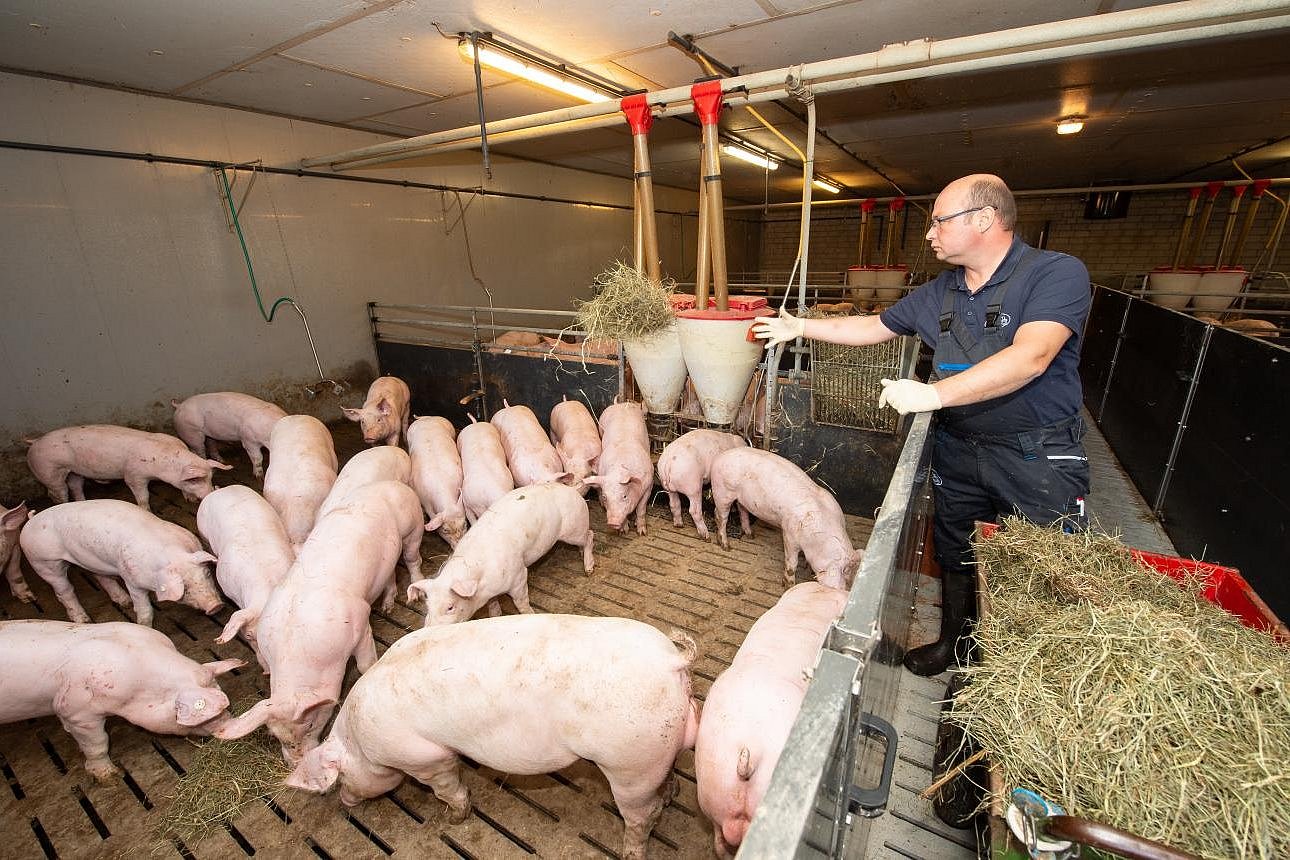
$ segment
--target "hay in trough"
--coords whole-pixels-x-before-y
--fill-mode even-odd
[[[665,284],[653,282],[642,273],[619,261],[593,279],[593,299],[576,303],[577,323],[588,339],[631,340],[656,333],[671,324],[675,318],[670,301],[675,285],[670,281]]]
[[[1011,520],[1006,529],[976,544],[977,557],[987,573],[990,609],[976,629],[982,662],[966,670],[968,684],[955,700],[951,717],[986,751],[1003,778],[1005,796],[1014,786],[1028,787],[1064,806],[1071,814],[1097,820],[1208,858],[1290,858],[1290,647],[1244,625],[1202,598],[1197,580],[1179,585],[1138,563],[1116,539],[1097,535],[1071,535]]]
[[[283,781],[288,774],[278,743],[264,731],[258,731],[241,739],[226,741],[211,738],[200,743],[186,772],[178,781],[175,794],[160,819],[157,829],[158,844],[169,849],[174,838],[190,843],[199,841],[237,816],[249,805],[264,799],[274,800],[286,790]]]

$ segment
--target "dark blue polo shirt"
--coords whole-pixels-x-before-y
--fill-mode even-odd
[[[1040,251],[1041,256],[1019,281],[1011,284],[1004,298],[999,320],[1001,338],[1010,344],[1019,326],[1036,321],[1060,322],[1072,332],[1045,372],[1018,391],[1016,399],[1025,404],[1023,422],[1031,426],[1010,426],[1012,433],[1055,424],[1078,414],[1082,401],[1082,389],[1078,371],[1081,334],[1091,301],[1091,288],[1086,266],[1078,259],[1060,252]],[[944,272],[879,314],[883,325],[901,335],[917,335],[934,349],[940,333],[939,320],[946,290],[955,290],[955,313],[976,338],[984,333],[986,309],[997,286],[1010,277],[1028,246],[1017,237],[997,270],[975,295],[969,295],[962,266]],[[945,410],[947,419],[953,419],[953,408]],[[964,428],[989,433],[986,428]]]

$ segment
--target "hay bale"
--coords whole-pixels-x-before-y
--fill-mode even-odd
[[[1070,535],[1011,520],[1005,530],[977,544],[978,561],[987,571],[991,611],[977,626],[982,662],[966,670],[968,685],[955,700],[951,716],[987,752],[1003,774],[1005,798],[1013,786],[1029,787],[1062,804],[1067,810],[1209,858],[1284,858],[1290,853],[1290,647],[1244,625],[1203,599],[1197,579],[1181,586],[1138,563],[1120,543],[1103,535]]]

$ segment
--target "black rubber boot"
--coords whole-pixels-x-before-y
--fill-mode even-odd
[[[956,648],[970,618],[974,591],[972,577],[963,573],[949,573],[942,576],[942,615],[939,639],[934,643],[910,650],[905,656],[904,665],[912,673],[922,676],[933,676],[941,674],[955,661]]]

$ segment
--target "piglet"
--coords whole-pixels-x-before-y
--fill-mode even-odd
[[[593,472],[593,465],[601,455],[602,449],[600,437],[595,419],[583,402],[564,400],[553,407],[550,417],[550,435],[564,470],[572,475],[574,488],[578,488],[585,494],[587,486],[584,481]]]
[[[63,503],[36,513],[21,532],[20,546],[34,572],[51,586],[73,622],[91,621],[78,599],[68,577],[69,563],[88,571],[118,607],[133,606],[137,623],[151,627],[153,610],[148,594],[155,593],[159,601],[177,601],[211,615],[224,606],[206,565],[216,563],[216,557],[203,550],[197,537],[186,529],[128,503],[119,500],[106,499]]]
[[[140,508],[149,509],[148,481],[159,480],[178,488],[189,502],[199,500],[214,490],[211,479],[213,467],[224,471],[233,467],[192,453],[177,437],[111,425],[85,425],[56,430],[35,439],[23,440],[30,444],[27,459],[32,473],[47,489],[51,500],[62,504],[70,499],[84,501],[83,487],[85,478],[101,481],[124,479]]]
[[[771,452],[749,448],[733,448],[716,456],[712,462],[710,477],[720,544],[728,549],[726,528],[730,507],[737,502],[742,528],[746,534],[752,535],[749,513],[780,528],[783,536],[785,556],[785,587],[793,585],[799,554],[804,554],[819,582],[838,589],[848,589],[864,553],[853,548],[846,531],[843,513],[835,498],[793,463]]]
[[[504,400],[506,407],[493,415],[490,422],[498,429],[509,469],[517,487],[521,487],[553,480],[564,471],[560,458],[532,410],[524,405],[511,406]]]
[[[344,504],[348,495],[355,489],[382,481],[394,481],[411,486],[411,461],[408,453],[398,447],[378,446],[360,452],[351,457],[340,471],[327,496],[319,508],[316,518],[320,519],[332,510]]]
[[[476,422],[473,416],[469,416],[472,423],[459,432],[457,440],[463,471],[462,501],[466,517],[472,527],[493,503],[514,489],[515,482],[507,464],[506,456],[499,431],[491,422]]]
[[[281,418],[286,416],[286,412],[275,404],[238,392],[215,392],[195,395],[183,401],[171,400],[171,405],[175,408],[174,423],[177,434],[195,454],[219,460],[217,447],[214,442],[237,442],[242,445],[250,460],[254,476],[258,478],[263,475],[263,459],[262,450],[268,447],[273,426]]]
[[[30,514],[24,501],[10,510],[0,506],[0,563],[5,569],[5,576],[14,597],[23,602],[30,603],[34,601],[34,596],[27,585],[21,573],[21,561],[22,555],[19,543],[19,535]]]
[[[585,478],[584,483],[598,487],[601,501],[605,508],[609,527],[626,534],[629,515],[635,510],[637,533],[646,535],[646,515],[653,486],[654,468],[650,453],[650,444],[642,406],[634,401],[610,405],[602,412],[599,423],[602,442],[602,452],[597,462],[596,475]]]
[[[455,547],[467,530],[467,521],[462,499],[463,481],[463,464],[457,445],[455,428],[445,417],[420,417],[412,422],[407,434],[412,470],[412,484],[430,521],[426,531],[436,531],[451,546]]]
[[[350,691],[327,741],[306,755],[286,784],[311,792],[326,792],[339,781],[341,802],[350,806],[393,790],[409,775],[426,785],[449,807],[451,820],[460,822],[470,814],[470,796],[457,764],[461,755],[502,773],[532,775],[561,769],[584,757],[603,771],[625,826],[621,856],[627,860],[644,859],[647,837],[675,790],[670,771],[679,752],[692,746],[698,730],[698,705],[692,697],[689,667],[696,653],[693,640],[678,631],[669,636],[646,624],[630,619],[545,615],[496,618],[413,632],[396,642]]]
[[[702,510],[703,486],[708,483],[712,461],[719,453],[733,448],[746,446],[745,440],[737,435],[707,429],[696,429],[686,433],[667,445],[659,457],[657,468],[661,485],[668,493],[674,526],[680,527],[683,523],[680,495],[684,493],[689,503],[689,511],[700,537],[705,540],[711,539]]]
[[[714,823],[714,846],[718,856],[727,857],[741,844],[750,822],[766,791],[806,692],[807,680],[830,624],[840,616],[847,599],[847,593],[812,581],[789,588],[776,604],[754,623],[730,666],[716,678],[706,698],[695,749],[695,766],[699,807]]]
[[[395,446],[399,445],[400,433],[406,434],[410,417],[410,391],[404,380],[391,376],[383,376],[376,379],[369,388],[365,402],[361,408],[343,408],[345,417],[360,424],[364,442],[370,445],[381,444]]]
[[[412,583],[407,594],[409,601],[424,596],[427,606],[426,627],[469,620],[482,605],[489,604],[490,616],[501,613],[496,597],[507,593],[522,613],[533,613],[528,597],[528,567],[542,557],[559,541],[582,548],[585,573],[593,572],[594,532],[590,529],[588,505],[578,491],[564,484],[548,483],[517,488],[490,507],[463,538],[435,578]]]
[[[100,782],[120,773],[108,756],[109,737],[104,725],[107,716],[117,716],[150,732],[173,735],[208,735],[226,721],[229,702],[214,677],[242,666],[244,661],[233,659],[200,664],[179,653],[170,639],[160,632],[124,622],[86,624],[38,620],[0,621],[0,653],[6,656],[0,667],[0,723],[9,723],[53,714],[74,738],[85,757],[85,769]]]
[[[371,603],[379,599],[386,612],[393,606],[395,594],[395,565],[400,556],[415,580],[421,579],[419,547],[424,533],[421,505],[413,490],[400,482],[384,481],[357,488],[347,496],[347,503],[320,518],[284,579],[271,594],[258,620],[256,634],[258,651],[270,674],[271,695],[217,730],[216,737],[227,739],[242,737],[265,723],[281,744],[284,758],[293,767],[303,754],[314,747],[340,695],[347,662],[352,655],[360,672],[368,671],[377,657],[369,619]]]
[[[337,459],[331,434],[325,425],[313,416],[291,415],[275,424],[270,440],[270,463],[264,478],[264,496],[280,515],[290,541],[296,549],[304,542],[313,527],[319,507],[327,496],[337,477]]]
[[[296,558],[279,515],[265,499],[249,487],[236,485],[219,489],[205,498],[199,506],[196,518],[198,532],[218,557],[215,575],[220,588],[239,608],[229,620],[226,631],[241,629],[251,648],[256,649],[255,627],[257,619],[274,588],[282,581]],[[233,633],[225,633],[215,640],[221,644],[231,640]]]

